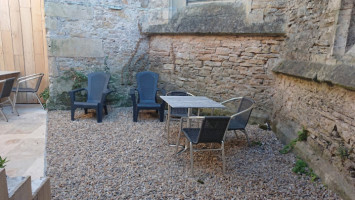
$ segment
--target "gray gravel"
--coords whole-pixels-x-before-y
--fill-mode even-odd
[[[164,130],[164,123],[159,122],[154,113],[148,112],[141,114],[138,123],[133,123],[131,108],[115,108],[103,119],[103,123],[98,124],[92,113],[85,115],[83,111],[76,111],[76,121],[70,121],[70,111],[48,111],[48,130],[46,151],[47,155],[47,174],[51,179],[51,191],[53,199],[341,199],[336,194],[328,189],[319,181],[312,182],[309,177],[294,174],[291,170],[296,159],[292,153],[284,155],[278,153],[282,146],[275,136],[273,132],[261,130],[256,126],[247,126],[252,141],[261,141],[263,145],[248,147],[244,135],[240,133],[237,138],[232,132],[227,134],[226,143],[226,175],[222,174],[222,163],[220,157],[220,152],[199,152],[194,154],[194,176],[190,176],[189,163],[189,153],[185,152],[178,156],[174,154],[176,148],[167,146],[166,134]],[[175,124],[173,138],[176,138],[178,128],[177,121]]]

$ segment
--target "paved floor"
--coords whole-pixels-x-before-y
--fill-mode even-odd
[[[46,124],[47,112],[38,104],[18,104],[16,106],[20,116],[13,114],[9,106],[3,108],[5,113],[8,118],[8,123],[4,119],[0,114],[0,157],[6,157],[9,161],[6,165],[6,172],[8,176],[31,176],[32,180],[40,178],[44,175],[44,162],[45,142]]]

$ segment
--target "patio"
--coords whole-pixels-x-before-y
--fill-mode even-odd
[[[140,116],[137,123],[132,122],[132,108],[115,108],[109,110],[109,115],[104,117],[103,123],[99,124],[90,112],[86,116],[83,111],[78,111],[76,121],[70,121],[70,111],[48,111],[48,133],[46,151],[47,169],[46,173],[51,179],[51,191],[53,199],[159,199],[163,198],[184,199],[278,199],[341,199],[335,193],[329,190],[318,180],[312,182],[308,176],[299,176],[291,171],[296,159],[295,155],[291,153],[284,155],[278,152],[283,146],[277,139],[273,132],[260,129],[257,125],[248,126],[251,141],[259,141],[263,144],[248,147],[244,135],[240,134],[238,138],[232,133],[228,133],[226,140],[226,176],[222,175],[222,164],[219,152],[209,152],[195,153],[195,171],[194,176],[190,176],[189,165],[189,155],[186,151],[177,157],[174,153],[176,148],[167,145],[164,123],[160,123],[155,113],[143,112]],[[171,130],[175,130],[171,138],[176,138],[178,128],[176,123]]]
[[[41,105],[37,104],[18,104],[16,106],[20,116],[11,113],[11,106],[4,107],[4,112],[9,119],[9,123],[5,121],[1,115],[0,120],[0,125],[1,129],[0,134],[0,155],[5,158],[10,161],[6,165],[6,169],[7,175],[12,177],[19,176],[31,176],[32,180],[38,179],[44,176],[44,161],[46,122],[47,112],[42,109]]]

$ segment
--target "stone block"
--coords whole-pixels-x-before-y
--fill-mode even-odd
[[[169,70],[173,71],[174,69],[174,64],[164,64],[163,67],[164,70]]]
[[[64,57],[103,57],[104,55],[103,47],[101,39],[83,38],[78,38],[58,39],[52,38],[48,46],[48,50],[49,56]]]
[[[73,20],[74,19],[92,19],[94,11],[92,7],[89,7],[80,5],[66,4],[62,3],[46,2],[45,5],[45,15],[48,16],[57,17],[61,17]]]

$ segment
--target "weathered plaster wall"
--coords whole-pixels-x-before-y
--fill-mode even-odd
[[[254,98],[257,103],[257,108],[253,113],[254,116],[264,119],[270,118],[272,104],[271,97],[271,90],[274,82],[271,69],[277,62],[279,58],[280,45],[283,39],[282,37],[250,37],[228,36],[152,36],[150,40],[150,49],[149,54],[150,70],[154,71],[160,74],[160,80],[165,83],[167,91],[174,90],[183,90],[188,91],[196,95],[205,95],[219,101],[225,100],[232,97],[247,96]]]

